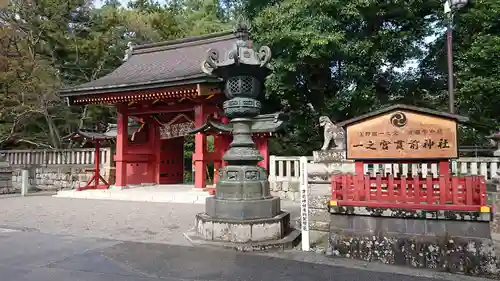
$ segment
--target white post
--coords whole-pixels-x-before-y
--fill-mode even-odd
[[[300,195],[301,201],[301,227],[302,251],[310,251],[309,226],[308,201],[308,179],[307,164],[308,162],[307,157],[303,156],[300,159],[300,189],[301,197]]]
[[[30,187],[29,178],[29,171],[26,169],[22,169],[21,172],[21,194],[22,196],[26,196],[28,193]]]
[[[269,159],[269,164],[268,179],[270,186],[270,190],[272,191],[276,191],[276,156],[272,155],[271,155]]]

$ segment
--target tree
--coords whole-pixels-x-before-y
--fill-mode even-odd
[[[39,39],[38,35],[20,33],[9,27],[4,26],[0,31],[0,43],[2,47],[0,51],[0,64],[2,68],[0,72],[0,121],[0,147],[28,144],[40,147],[58,147],[60,138],[52,115],[53,110],[59,107],[59,99],[53,92],[59,85],[56,72],[47,61],[41,60],[37,57],[35,50]],[[32,127],[39,129],[40,134],[33,134]]]
[[[500,103],[500,2],[492,0],[475,1],[462,16],[462,13],[456,17],[457,28],[454,42],[455,46],[454,50],[456,61],[457,95],[460,112],[469,116],[474,122],[482,125],[477,127],[483,135],[493,129],[498,130],[500,123],[500,118],[498,111]]]
[[[68,122],[68,116],[72,115],[69,109],[57,95],[56,91],[60,88],[60,74],[59,69],[55,67],[60,47],[66,45],[72,28],[79,27],[85,22],[86,16],[91,3],[83,0],[72,0],[68,1],[56,0],[31,1],[19,0],[10,1],[9,8],[0,13],[0,19],[10,31],[11,46],[15,49],[16,55],[8,57],[9,72],[4,78],[9,88],[2,93],[8,100],[17,102],[7,104],[4,108],[16,116],[11,116],[9,125],[12,132],[4,143],[17,143],[21,141],[26,143],[31,139],[35,138],[37,142],[30,141],[38,146],[60,147],[61,129],[67,126],[63,124]],[[26,116],[25,112],[30,113],[28,121],[20,121],[19,116]],[[16,79],[9,79],[9,77],[16,77]],[[40,114],[40,118],[33,114]]]
[[[257,13],[254,19],[257,41],[269,45],[274,52],[273,66],[275,70],[268,80],[266,85],[269,97],[280,106],[293,113],[288,135],[281,142],[283,151],[288,154],[307,154],[319,146],[319,134],[313,129],[320,115],[329,115],[335,120],[346,119],[369,111],[389,103],[407,99],[407,95],[414,95],[415,99],[431,100],[428,93],[414,88],[408,88],[408,81],[415,81],[415,75],[401,70],[409,61],[420,58],[423,54],[422,47],[424,40],[432,31],[431,25],[435,20],[434,11],[442,5],[439,1],[414,0],[408,1],[403,5],[395,1],[295,0],[284,0],[265,5],[260,1],[253,1],[253,6]]]
[[[453,50],[457,113],[470,117],[472,123],[461,130],[462,143],[469,145],[481,145],[487,142],[486,137],[492,130],[496,130],[500,124],[500,118],[496,111],[500,104],[500,59],[499,55],[500,47],[500,2],[493,0],[481,0],[471,2],[457,13],[453,21]],[[448,20],[441,13],[436,22],[437,39],[429,45],[429,51],[422,63],[422,71],[426,71],[428,80],[433,83],[427,83],[426,87],[433,87],[439,89],[440,96],[439,104],[445,111],[448,102],[447,81],[448,70],[446,63],[446,41],[445,26]]]

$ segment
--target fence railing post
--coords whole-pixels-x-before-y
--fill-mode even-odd
[[[277,190],[276,189],[276,156],[272,155],[269,158],[269,167],[268,178],[270,186],[271,191]]]
[[[307,167],[308,161],[307,157],[303,156],[304,157],[300,157],[300,173],[299,177],[300,181],[300,191],[301,213],[301,228],[302,250],[305,251],[310,251],[309,225],[309,212],[308,199],[309,195],[308,184],[308,174]]]
[[[47,166],[48,162],[47,156],[47,152],[45,149],[43,152],[41,161],[41,165]]]

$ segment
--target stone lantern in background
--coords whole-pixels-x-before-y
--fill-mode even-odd
[[[188,234],[192,241],[204,240],[216,243],[227,242],[239,244],[238,248],[247,246],[253,249],[258,248],[263,244],[284,246],[285,241],[291,242],[298,237],[298,232],[290,229],[290,213],[280,211],[280,198],[271,196],[266,170],[257,165],[263,158],[256,149],[251,134],[264,128],[271,129],[275,127],[282,126],[283,122],[268,117],[283,118],[282,114],[260,115],[261,103],[256,99],[262,92],[265,79],[271,72],[267,65],[271,57],[270,47],[263,46],[257,51],[253,49],[252,42],[249,38],[249,24],[239,23],[234,31],[238,39],[233,49],[225,54],[219,54],[218,50],[212,49],[208,51],[206,60],[202,64],[203,71],[209,75],[222,78],[225,84],[224,91],[228,100],[223,103],[224,114],[230,119],[229,124],[215,124],[223,131],[232,132],[233,140],[229,148],[224,154],[223,159],[228,165],[219,170],[219,180],[217,184],[215,196],[206,199],[206,212],[196,215],[196,225],[194,233]]]

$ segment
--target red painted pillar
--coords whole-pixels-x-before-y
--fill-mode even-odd
[[[264,158],[264,159],[257,164],[261,167],[262,167],[267,170],[269,169],[269,156],[268,137],[266,136],[257,136],[254,140],[256,144],[256,147],[259,152]]]
[[[207,151],[207,146],[206,135],[198,132],[195,136],[195,150],[193,154],[193,159],[195,170],[195,175],[194,182],[195,188],[206,188],[206,168],[205,155]],[[194,122],[196,128],[201,127],[205,123],[206,111],[203,105],[197,105],[195,108],[195,118]]]
[[[355,161],[355,173],[357,177],[364,177],[365,173],[364,172],[364,162],[362,161]]]
[[[120,187],[125,187],[127,184],[126,180],[127,178],[127,165],[126,161],[125,156],[127,152],[128,144],[128,114],[126,105],[117,105],[117,126],[116,149],[116,153],[114,158],[116,165],[116,175],[115,186]]]
[[[449,160],[444,160],[439,162],[439,174],[445,176],[445,177],[449,177],[450,175],[450,169]]]
[[[151,181],[156,184],[160,184],[160,173],[159,169],[160,159],[160,140],[159,125],[153,118],[147,119],[148,125],[148,143],[151,150],[152,160],[148,165],[148,173],[150,173]]]

